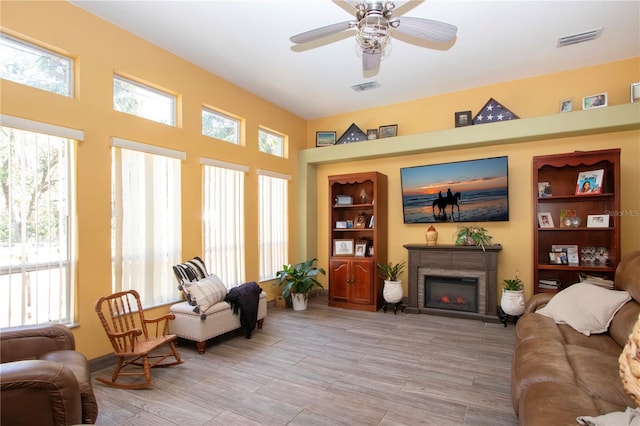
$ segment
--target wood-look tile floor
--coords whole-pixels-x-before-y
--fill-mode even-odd
[[[510,368],[514,342],[514,326],[438,316],[387,312],[364,312],[328,307],[325,298],[319,296],[311,300],[307,312],[270,308],[263,329],[254,332],[251,340],[237,332],[211,340],[204,355],[199,355],[191,342],[178,347],[185,364],[152,371],[155,386],[149,389],[125,390],[111,388],[94,381],[94,387],[99,407],[98,425],[244,425],[492,425],[517,425],[510,398]],[[110,376],[112,369],[108,368],[93,374]]]

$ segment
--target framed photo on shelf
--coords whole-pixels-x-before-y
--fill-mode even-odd
[[[540,228],[555,228],[552,216],[550,212],[539,212],[538,215],[538,224]]]
[[[354,239],[333,239],[334,249],[334,256],[354,256]]]
[[[562,264],[567,265],[568,263],[568,259],[566,250],[561,252],[550,252],[549,255],[550,260],[550,264],[555,264],[559,265]]]
[[[355,257],[364,257],[366,256],[367,248],[367,243],[365,242],[356,242],[355,247]]]
[[[604,172],[604,169],[600,169],[596,170],[579,172],[578,176],[575,195],[596,194],[602,193],[602,184]]]
[[[338,229],[346,229],[347,227],[347,222],[345,221],[336,221],[336,225],[335,228]]]
[[[336,131],[316,131],[316,147],[319,147],[333,145],[336,143]]]
[[[604,228],[609,227],[609,215],[603,214],[601,215],[588,215],[587,218],[587,228]]]
[[[551,186],[549,182],[538,182],[538,196],[541,197],[547,197],[552,195],[552,193]]]
[[[357,216],[354,221],[354,228],[364,228],[366,227],[367,219],[367,215],[365,214],[361,214]]]
[[[367,140],[374,140],[378,138],[378,129],[367,129],[367,134],[366,132],[367,138]]]
[[[395,124],[391,125],[379,126],[379,138],[382,138],[393,137],[397,136],[397,131],[398,125]]]
[[[607,92],[585,97],[583,98],[582,107],[583,110],[595,108],[603,107],[607,106]]]
[[[473,124],[472,117],[472,112],[470,111],[462,111],[460,112],[455,112],[455,127],[461,127],[468,126]]]
[[[572,111],[572,106],[573,100],[571,99],[565,99],[560,101],[560,112],[568,112]]]

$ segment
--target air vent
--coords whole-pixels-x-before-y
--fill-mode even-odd
[[[369,90],[374,89],[380,86],[378,82],[374,81],[369,81],[371,82],[367,82],[351,86],[352,89],[357,92],[361,92]]]
[[[601,26],[600,28],[559,38],[558,41],[557,47],[562,47],[570,45],[584,42],[592,40],[598,38],[602,32],[603,28]]]

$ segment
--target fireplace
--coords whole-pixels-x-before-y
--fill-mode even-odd
[[[424,275],[424,307],[429,308],[478,313],[478,279],[470,277],[455,277]]]
[[[470,246],[440,245],[433,246],[410,244],[404,246],[409,251],[408,274],[408,295],[406,312],[461,317],[494,322],[498,322],[497,307],[497,255],[501,249],[499,245],[487,247],[485,252],[482,248]]]

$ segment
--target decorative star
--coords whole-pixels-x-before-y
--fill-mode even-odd
[[[493,105],[489,104],[486,109],[489,111],[492,111],[493,107]]]
[[[493,115],[491,114],[490,113],[487,117],[488,120],[491,121],[493,120]]]
[[[481,114],[477,116],[477,120],[480,121],[482,121],[484,118],[482,114]]]
[[[497,119],[500,120],[504,119],[503,118],[503,114],[501,113],[497,115]]]

